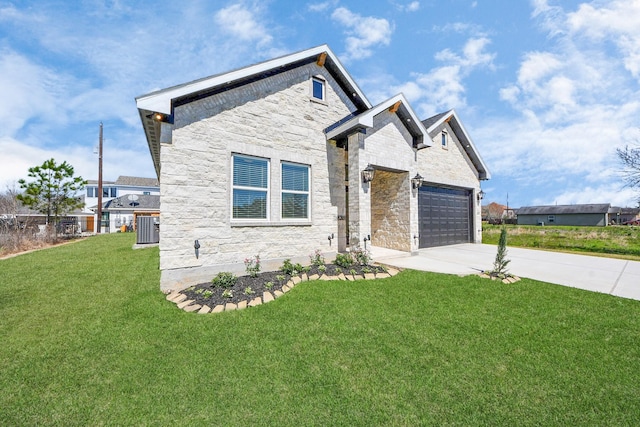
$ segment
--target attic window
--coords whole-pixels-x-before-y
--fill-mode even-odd
[[[444,130],[441,134],[441,146],[443,149],[447,149],[448,147],[448,133],[445,131]]]
[[[326,81],[322,78],[318,76],[311,77],[311,99],[317,101],[326,102],[326,89],[325,91],[326,85]]]

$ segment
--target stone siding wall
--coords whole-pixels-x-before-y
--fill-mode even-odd
[[[324,129],[355,111],[355,107],[326,70],[313,63],[250,84],[182,105],[175,109],[172,143],[162,145],[160,265],[163,289],[181,288],[203,278],[210,278],[219,271],[244,272],[244,258],[259,254],[265,263],[277,267],[286,258],[308,260],[308,254],[319,248],[328,254],[335,251],[327,236],[337,235],[337,216],[340,200],[344,200],[344,162],[341,151],[325,140]],[[231,217],[231,166],[234,153],[269,159],[269,220],[249,222],[234,221]],[[282,161],[311,165],[310,221],[286,221],[280,218],[281,166]],[[310,78],[320,74],[327,82],[325,104],[310,99]],[[200,245],[198,258],[193,247],[196,239]]]
[[[411,229],[410,212],[410,192],[406,190],[410,185],[409,176],[407,172],[400,173],[378,170],[371,187],[371,226],[372,230],[371,239],[372,245],[408,252],[412,250],[410,238]]]

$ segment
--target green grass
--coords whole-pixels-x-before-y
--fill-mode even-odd
[[[406,271],[390,279],[355,282],[305,282],[274,302],[247,310],[211,315],[201,315],[180,311],[159,292],[158,248],[131,251],[134,235],[118,234],[94,237],[81,242],[0,261],[0,425],[350,425],[640,425],[640,302],[525,279],[512,286],[477,278]]]
[[[636,227],[622,226],[596,227],[541,226],[507,225],[509,246],[598,254],[613,255],[617,257],[635,260],[640,260],[640,228]],[[501,226],[495,225],[483,224],[483,243],[498,244]]]

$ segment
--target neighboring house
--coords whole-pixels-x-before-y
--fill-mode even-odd
[[[617,215],[611,220],[615,220],[615,223],[619,224],[623,224],[628,222],[640,220],[640,208],[632,208],[626,207],[622,208],[616,207],[611,209],[617,210]]]
[[[122,227],[125,226],[131,229],[135,230],[138,216],[150,216],[159,217],[160,213],[160,195],[143,195],[129,194],[115,198],[103,203],[103,216],[109,218],[108,228],[109,232],[116,232],[123,231]]]
[[[264,270],[278,268],[286,258],[307,264],[313,250],[321,250],[328,259],[350,247],[374,245],[410,253],[420,248],[466,242],[481,242],[480,181],[489,178],[489,172],[454,109],[422,121],[401,93],[373,107],[329,47],[324,45],[219,75],[213,76],[137,97],[137,105],[160,184],[161,200],[160,262],[162,290],[168,290],[211,279],[218,271],[244,272],[243,259],[260,254]]]
[[[517,209],[517,224],[522,225],[559,225],[582,226],[607,226],[615,215],[611,213],[610,204],[581,204],[578,205],[529,206]]]
[[[103,193],[102,203],[104,203],[117,198],[128,195],[138,195],[140,196],[149,195],[160,196],[160,190],[159,183],[157,178],[151,178],[124,176],[119,176],[116,181],[103,181],[102,189]],[[89,180],[84,192],[85,208],[84,212],[97,213],[98,195],[98,180]],[[114,228],[115,224],[115,219],[111,217],[112,212],[107,210],[102,212],[102,232],[116,232],[120,228]],[[97,231],[94,218],[86,218],[87,224],[82,228],[91,231]]]
[[[505,219],[514,217],[513,210],[507,208],[507,206],[494,202],[490,202],[488,205],[482,206],[482,220],[490,223],[497,224],[501,224]],[[509,218],[508,215],[512,215]]]

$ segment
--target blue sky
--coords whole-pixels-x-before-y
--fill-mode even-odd
[[[614,149],[640,142],[640,0],[573,1],[569,0],[339,0],[182,1],[66,0],[0,1],[0,190],[27,175],[27,169],[50,158],[71,163],[85,179],[97,179],[97,157],[94,153],[101,121],[105,124],[104,179],[115,180],[118,175],[155,176],[134,99],[149,92],[326,43],[336,54],[373,104],[403,92],[422,119],[454,107],[493,175],[491,180],[483,182],[486,202],[497,201],[515,207],[540,204],[606,203],[635,207],[638,194],[622,185]]]

